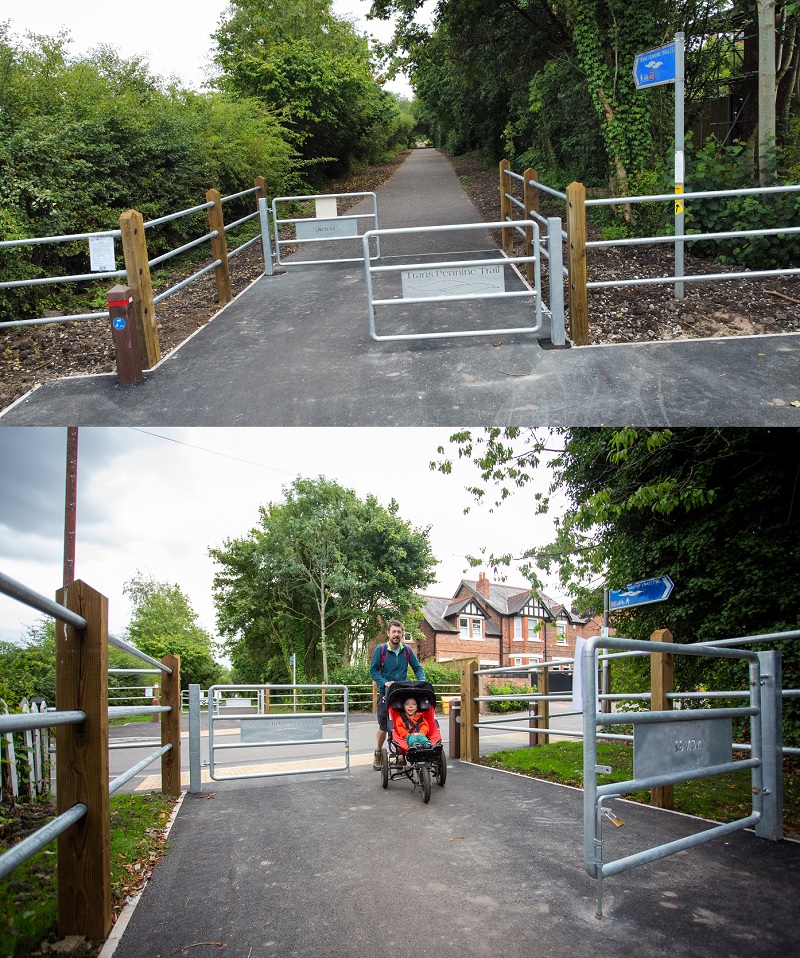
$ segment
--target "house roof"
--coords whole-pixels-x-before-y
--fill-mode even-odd
[[[458,616],[472,600],[472,595],[459,600],[448,598],[425,596],[420,596],[425,603],[422,609],[423,616],[428,625],[436,632],[455,634],[459,634]],[[485,620],[485,633],[487,637],[499,637],[501,632],[497,625],[486,615]]]
[[[489,582],[489,594],[488,599],[477,587],[479,582],[472,580],[462,580],[461,585],[490,605],[502,615],[514,615],[522,609],[531,597],[532,591],[529,587],[513,586],[493,583]],[[552,612],[553,608],[557,603],[543,593],[534,590],[533,594],[547,610]]]

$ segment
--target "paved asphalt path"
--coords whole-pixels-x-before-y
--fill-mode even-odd
[[[271,277],[262,277],[135,386],[119,387],[115,375],[72,378],[42,385],[0,415],[0,425],[325,426],[602,425],[797,425],[800,417],[800,343],[800,334],[547,350],[549,331],[547,318],[540,333],[494,335],[490,337],[377,342],[369,336],[365,274],[361,263],[291,266]],[[418,150],[411,154],[392,179],[377,192],[381,228],[478,223],[480,219],[445,157],[433,150]],[[436,329],[513,328],[530,321],[530,307],[517,300],[480,302],[378,309],[378,334]],[[492,246],[485,230],[384,239],[381,252],[386,263],[436,261],[447,250],[472,259]]]
[[[435,785],[428,805],[406,780],[381,788],[380,775],[364,764],[344,773],[214,784],[184,799],[169,837],[169,846],[135,908],[122,917],[102,958],[165,958],[171,956],[362,958],[366,956],[461,958],[707,958],[786,958],[796,954],[800,933],[800,843],[762,841],[750,833],[738,833],[604,880],[604,919],[596,919],[596,883],[583,868],[582,793],[577,790],[451,760],[445,787]],[[625,825],[603,831],[605,861],[704,829],[708,822],[618,800],[612,806]]]

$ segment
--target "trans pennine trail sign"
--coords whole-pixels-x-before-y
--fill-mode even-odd
[[[619,590],[609,590],[609,610],[619,609],[666,600],[672,592],[674,585],[670,577],[665,575],[657,578],[653,578],[630,584]]]

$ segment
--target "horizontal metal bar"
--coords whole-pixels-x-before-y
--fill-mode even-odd
[[[673,244],[677,241],[684,242],[691,242],[757,236],[779,235],[793,233],[800,233],[800,227],[787,227],[785,228],[774,228],[759,230],[751,230],[696,234],[692,233],[655,237],[631,238],[612,240],[586,241],[585,248],[604,248],[639,245]]]
[[[168,674],[172,674],[172,669],[141,651],[125,641],[111,634],[108,637],[109,644],[120,650],[128,653],[141,660],[154,666],[157,671],[164,672]]]
[[[259,234],[242,244],[238,247],[228,252],[228,259],[230,260],[255,243],[263,241],[263,237]]]
[[[479,299],[483,300],[536,297],[535,291],[530,289],[516,292],[494,293],[467,293],[460,295],[451,295],[431,297],[404,297],[400,299],[373,299],[373,306],[386,306],[408,304],[447,302]],[[480,335],[488,335],[503,332],[503,333],[535,331],[533,327],[523,327],[516,329],[483,330]],[[456,335],[469,335],[469,332],[463,332]]]
[[[167,752],[172,749],[172,743],[165,745],[114,779],[109,785],[109,794],[112,795],[124,784]]]
[[[766,633],[749,636],[743,636],[725,639],[694,643],[695,646],[700,648],[713,647],[712,648],[733,646],[738,647],[742,645],[757,644],[770,641],[782,641],[787,640],[800,639],[800,630],[789,630],[780,632]]]
[[[86,720],[86,713],[81,710],[70,710],[68,711],[49,711],[41,713],[26,713],[0,714],[0,733],[14,732],[77,724]]]
[[[737,718],[757,715],[760,711],[755,707],[734,708],[693,709],[662,711],[630,712],[600,713],[596,715],[597,725],[635,724],[660,724],[677,720],[686,721],[697,721],[710,719]]]
[[[243,748],[255,748],[287,746],[341,744],[348,742],[347,738],[330,738],[320,739],[316,739],[301,739],[284,741],[262,742],[247,742],[216,744],[213,746],[215,751]]]
[[[86,619],[31,589],[23,584],[0,572],[0,592],[24,604],[56,619],[80,631],[86,630],[87,625]]]
[[[261,188],[256,186],[221,198],[221,203],[225,203],[252,193],[260,192]]]
[[[51,324],[63,322],[70,322],[103,319],[108,319],[108,312],[103,313],[79,314],[25,320],[9,321],[0,323],[0,329],[5,328],[19,327]]]
[[[707,191],[696,192],[674,193],[628,197],[588,199],[584,202],[587,207],[611,206],[622,206],[632,203],[638,203],[664,201],[674,202],[677,198],[683,201],[689,200],[731,196],[743,196],[776,193],[788,193],[800,191],[800,185],[789,185],[785,186],[751,188],[735,190]]]
[[[78,803],[69,810],[61,814],[38,830],[24,839],[0,856],[0,879],[5,877],[12,871],[42,849],[53,840],[82,818],[88,811],[88,807],[82,803]]]
[[[154,304],[159,303],[195,281],[202,276],[211,271],[221,264],[221,260],[217,259],[212,262],[202,269],[196,272],[191,276],[166,290],[154,298]]]
[[[270,772],[262,772],[234,775],[220,776],[215,773],[209,772],[209,777],[215,781],[222,781],[246,779],[296,775],[345,771],[350,767],[346,761],[345,764],[337,766],[326,766]]]
[[[524,182],[524,177],[521,175],[516,173],[509,169],[504,169],[502,172],[511,178],[516,180],[520,182]]]
[[[364,192],[342,193],[317,194],[313,195],[274,197],[273,204],[296,201],[301,202],[320,199],[343,198],[376,196],[373,190]]]
[[[800,274],[800,268],[792,268],[788,269],[715,274],[688,275],[656,278],[640,279],[617,281],[611,281],[587,282],[586,287],[592,289],[631,286],[658,285],[672,284],[677,281],[684,282],[707,282],[736,279],[750,279],[786,275],[795,275]]]
[[[230,716],[230,720],[246,722],[253,721],[268,721],[273,720],[277,721],[284,720],[288,718],[310,718],[333,717],[342,717],[347,714],[345,711],[327,710],[323,711],[282,712],[234,715]]]
[[[761,813],[753,813],[748,817],[714,827],[692,835],[607,863],[603,863],[598,866],[602,873],[603,877],[615,875],[643,864],[647,864],[675,853],[724,836],[756,824],[761,820]]]
[[[0,241],[0,248],[7,248],[28,245],[38,245],[54,243],[68,242],[105,236],[118,237],[122,235],[119,229],[88,233],[69,234],[56,236]]]
[[[160,739],[154,739],[152,740],[138,740],[114,742],[109,744],[109,750],[130,749],[138,749],[148,747],[150,748],[162,746]]]
[[[145,222],[144,225],[145,229],[152,227],[158,226],[176,219],[209,209],[214,206],[214,202],[210,201],[194,207]]]
[[[495,221],[454,225],[431,226],[421,227],[403,227],[371,230],[365,233],[363,237],[379,236],[402,235],[421,232],[428,233],[459,232],[470,230],[481,230],[485,231],[508,228],[509,224]],[[525,225],[525,221],[518,221],[520,225]]]
[[[172,711],[171,706],[149,705],[142,706],[108,706],[108,712],[109,718],[116,718],[131,717],[161,713],[168,713]]]
[[[220,231],[215,230],[157,257],[149,260],[149,266],[152,267],[157,265],[198,246],[218,236]]]
[[[305,217],[282,219],[276,219],[276,225],[292,225],[300,223],[312,223],[319,219],[336,219],[337,221],[367,219],[375,219],[375,212],[360,214],[344,214],[333,217]],[[310,242],[310,239],[299,240],[295,239],[281,241],[282,245],[290,244],[300,242]],[[331,237],[323,237],[322,241],[338,238],[331,235]],[[348,238],[352,239],[357,237],[337,237],[340,238]]]
[[[420,264],[394,264],[370,267],[370,272],[374,274],[379,273],[399,272],[413,270],[427,270],[445,268],[460,268],[476,266],[502,266],[521,263],[535,262],[536,256],[522,256],[518,257],[505,257],[497,259],[442,261]]]
[[[53,284],[60,284],[74,282],[81,282],[123,277],[127,275],[125,269],[116,271],[89,273],[91,274],[79,274],[64,276],[48,277],[14,281],[6,281],[0,282],[0,289],[6,288],[29,287]]]
[[[514,205],[521,209],[525,210],[525,206],[524,202],[518,199],[510,194],[505,194],[505,198],[507,199]]]
[[[763,763],[758,759],[747,759],[734,762],[729,762],[718,765],[692,769],[681,772],[674,772],[670,774],[649,776],[641,779],[633,779],[623,782],[615,782],[597,786],[597,795],[613,795],[617,793],[628,793],[648,790],[655,788],[738,771],[750,768],[757,768]]]
[[[226,225],[224,225],[224,231],[226,232],[230,231],[243,224],[251,220],[259,217],[259,212],[256,211]]]

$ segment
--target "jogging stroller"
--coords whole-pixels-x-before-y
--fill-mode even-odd
[[[428,803],[431,796],[431,779],[434,778],[439,786],[444,786],[447,772],[446,759],[439,726],[435,716],[435,692],[428,681],[397,681],[390,686],[387,697],[388,711],[388,729],[387,742],[381,753],[382,788],[387,788],[390,780],[406,778],[412,782],[415,790],[420,785],[424,803]],[[428,727],[429,746],[410,745],[394,731],[400,718],[405,702],[410,696],[416,700],[419,712],[424,718]]]

